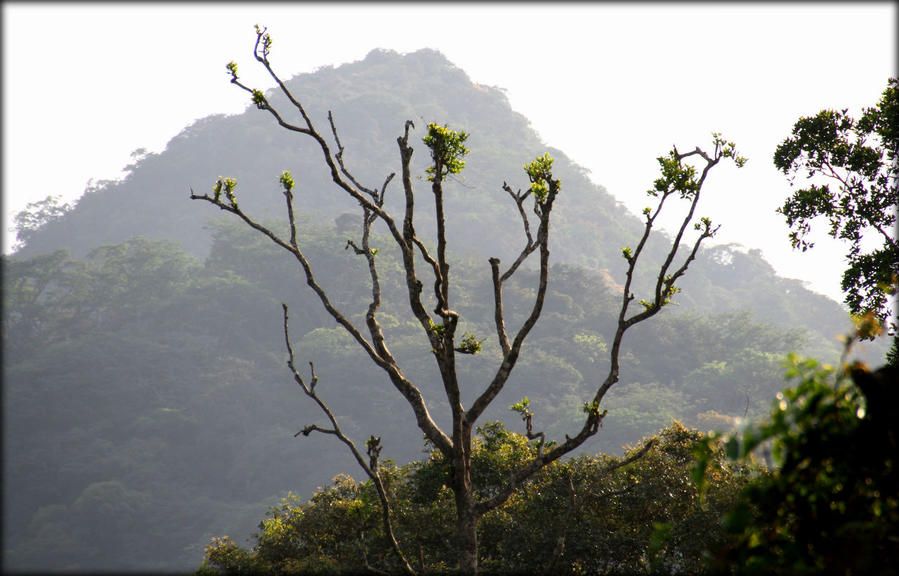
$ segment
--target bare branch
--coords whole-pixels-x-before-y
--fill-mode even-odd
[[[498,340],[502,350],[504,358],[508,356],[510,351],[510,345],[506,331],[504,319],[504,312],[502,296],[502,286],[503,282],[500,276],[499,269],[500,262],[499,258],[490,258],[489,261],[491,268],[494,291],[494,317],[497,333]]]
[[[301,103],[297,100],[271,67],[268,58],[269,40],[265,38],[265,30],[257,30],[257,40],[254,50],[254,56],[277,82],[281,90],[301,115],[306,127],[292,125],[284,121],[260,91],[250,89],[238,81],[235,67],[229,66],[232,76],[232,82],[252,94],[254,102],[259,109],[268,111],[282,127],[312,137],[317,143],[330,170],[332,180],[362,206],[364,210],[370,211],[385,222],[394,240],[400,248],[406,273],[410,302],[413,312],[426,331],[431,325],[430,318],[421,303],[421,283],[415,275],[414,262],[414,247],[418,246],[428,260],[427,252],[415,236],[408,209],[403,232],[398,229],[392,217],[382,208],[384,194],[392,176],[388,176],[379,195],[372,195],[372,190],[359,191],[355,185],[356,179],[351,176],[343,163],[342,146],[333,128],[341,158],[340,163],[334,158],[325,139],[318,133]],[[430,416],[420,392],[404,375],[384,344],[382,335],[374,337],[375,346],[370,345],[349,322],[336,317],[324,293],[313,279],[307,263],[304,263],[308,282],[319,295],[326,308],[353,336],[380,367],[385,370],[396,388],[402,393],[413,409],[419,426],[431,442],[446,454],[450,453],[451,441],[439,428]],[[412,187],[409,166],[412,150],[408,145],[409,128],[414,126],[410,120],[406,123],[404,136],[399,139],[403,169],[403,185],[410,208],[411,204]],[[367,316],[370,330],[372,316]],[[436,345],[436,339],[431,337],[432,345]],[[291,253],[300,254],[297,248]],[[381,334],[379,329],[372,332]]]
[[[503,343],[507,340],[502,313],[501,287],[503,279],[494,277],[495,319],[499,339],[504,352],[503,360],[493,379],[481,395],[477,397],[466,415],[466,425],[471,427],[487,407],[500,392],[508,379],[516,363],[524,341],[540,316],[547,292],[549,279],[549,248],[550,216],[554,201],[560,190],[560,181],[549,174],[547,182],[547,197],[541,202],[535,197],[535,209],[541,221],[537,233],[536,245],[540,250],[540,268],[538,289],[531,312],[522,325],[512,342],[506,348]],[[498,270],[499,259],[491,259],[491,266]]]
[[[526,244],[512,266],[501,276],[500,280],[504,282],[512,276],[523,261],[538,248],[539,242],[534,242],[530,229],[530,224],[524,208],[524,200],[531,194],[530,189],[523,194],[519,190],[516,194],[504,181],[503,188],[515,201],[521,217],[527,240]],[[540,204],[535,203],[535,208]]]
[[[364,188],[364,192],[357,189],[355,185],[356,179],[349,176],[345,180],[342,175],[348,174],[344,166],[335,159],[326,140],[316,129],[302,104],[291,92],[272,68],[268,59],[268,52],[264,48],[260,56],[259,47],[265,31],[257,31],[257,40],[254,49],[254,56],[266,69],[269,74],[277,83],[281,91],[300,114],[306,126],[299,126],[286,122],[276,109],[272,107],[262,92],[248,87],[239,81],[233,70],[231,82],[251,94],[256,105],[260,110],[268,111],[280,126],[288,130],[307,135],[315,140],[322,152],[324,161],[330,170],[332,181],[363,206],[369,209],[385,222],[398,245],[403,249],[406,242],[390,215],[382,209],[382,202],[370,200],[371,190]],[[343,150],[338,141],[339,150]]]
[[[504,317],[504,311],[502,295],[502,286],[515,272],[523,261],[539,247],[539,243],[534,241],[531,233],[529,220],[524,207],[524,200],[531,194],[530,189],[523,194],[519,190],[516,194],[505,181],[502,188],[512,197],[516,204],[521,217],[527,241],[525,246],[511,267],[504,273],[500,274],[499,267],[501,260],[494,257],[489,259],[494,290],[494,317],[498,340],[504,357],[508,356],[511,348],[506,331]]]
[[[711,223],[708,219],[702,218],[702,230],[685,261],[673,274],[667,276],[667,271],[675,257],[686,228],[692,220],[708,173],[723,158],[723,151],[719,150],[717,138],[715,152],[712,158],[698,147],[693,151],[681,154],[674,148],[671,157],[680,169],[682,159],[696,155],[702,157],[706,164],[699,179],[695,180],[688,178],[685,183],[679,180],[679,176],[692,174],[691,169],[687,169],[670,178],[663,190],[657,190],[660,196],[658,205],[654,212],[647,209],[644,213],[646,217],[644,232],[634,253],[630,254],[628,249],[622,250],[628,266],[617,327],[610,352],[610,368],[606,378],[593,398],[593,405],[598,406],[606,393],[619,379],[619,353],[624,334],[630,327],[655,315],[665,305],[676,290],[675,281],[685,273],[689,265],[695,258],[702,241],[714,235],[718,228],[711,229]],[[630,303],[634,298],[631,288],[635,268],[651,231],[654,222],[660,213],[667,198],[677,192],[683,197],[690,197],[690,208],[680,226],[658,274],[653,301],[649,302],[643,301],[644,310],[627,318],[627,311]]]
[[[310,361],[311,379],[309,386],[296,369],[294,353],[290,339],[288,323],[288,306],[282,303],[284,336],[288,355],[287,364],[293,375],[295,380],[307,396],[313,399],[331,423],[331,428],[323,428],[316,425],[308,425],[294,436],[302,435],[307,436],[314,431],[334,435],[348,447],[359,465],[367,474],[375,486],[381,505],[384,528],[393,550],[400,560],[406,573],[411,575],[415,573],[399,546],[394,534],[390,517],[390,506],[387,494],[378,472],[378,457],[382,448],[380,444],[380,438],[372,436],[367,444],[369,459],[367,464],[351,439],[342,432],[336,418],[331,410],[315,391],[315,386],[318,381],[314,370],[314,366]]]
[[[372,197],[380,207],[383,203],[383,193],[386,188],[387,183],[394,177],[395,173],[391,173],[388,177],[382,189],[380,197],[377,190],[373,190],[366,187],[359,183],[355,178],[346,168],[343,159],[343,155],[345,150],[339,138],[338,132],[335,124],[332,112],[328,110],[328,120],[331,128],[332,134],[338,147],[338,152],[334,155],[343,175],[357,188]]]
[[[219,198],[212,197],[207,194],[197,195],[192,192],[191,199],[198,199],[207,201],[217,206],[221,209],[234,214],[241,218],[246,224],[269,238],[276,244],[291,253],[303,268],[308,284],[318,296],[327,312],[342,326],[347,330],[350,334],[365,350],[374,362],[380,366],[385,367],[387,362],[379,356],[372,346],[361,333],[331,302],[323,288],[319,285],[314,276],[311,267],[302,250],[281,238],[265,226],[255,221],[249,216],[234,202],[228,204]]]
[[[600,411],[600,404],[606,393],[619,379],[619,355],[623,336],[628,328],[656,314],[667,302],[674,289],[674,281],[685,273],[690,262],[694,259],[703,240],[712,236],[717,228],[713,230],[708,219],[702,219],[702,231],[686,260],[671,276],[665,275],[673,260],[686,227],[692,219],[707,174],[724,156],[723,151],[719,150],[717,137],[715,155],[711,158],[699,148],[685,154],[680,154],[674,149],[673,158],[679,168],[682,159],[694,155],[702,157],[707,163],[699,180],[691,180],[692,173],[689,169],[668,175],[667,186],[660,193],[659,202],[655,212],[647,208],[644,232],[636,249],[632,255],[627,248],[622,251],[628,266],[616,332],[610,352],[610,368],[605,380],[598,388],[591,403],[585,405],[586,419],[580,431],[573,437],[565,435],[565,441],[538,455],[514,474],[508,486],[492,498],[478,503],[475,510],[481,514],[498,506],[513,493],[517,486],[545,466],[582,445],[587,439],[597,433],[608,410]],[[683,197],[692,196],[689,213],[682,223],[671,248],[660,269],[653,303],[644,303],[644,311],[627,318],[627,309],[634,297],[630,290],[636,265],[651,232],[652,227],[667,197],[679,191]],[[487,392],[476,400],[476,404],[487,397]],[[515,355],[514,343],[508,356]],[[474,408],[469,412],[469,418],[475,412]],[[657,180],[657,190],[660,185]]]
[[[251,227],[269,237],[272,241],[292,254],[304,270],[308,285],[318,296],[324,308],[357,342],[366,352],[375,364],[385,370],[396,388],[401,392],[414,411],[418,425],[429,439],[440,449],[449,450],[450,441],[446,434],[442,432],[430,416],[420,390],[405,378],[396,361],[389,353],[381,340],[377,350],[348,319],[332,305],[325,291],[316,281],[309,263],[302,251],[286,242],[268,228],[255,221],[240,209],[236,202],[229,199],[227,203],[219,197],[212,197],[207,194],[197,195],[192,192],[191,198],[208,201],[221,209],[235,214]]]

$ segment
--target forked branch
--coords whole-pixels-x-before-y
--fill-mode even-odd
[[[600,410],[602,400],[609,389],[618,381],[620,368],[619,357],[624,334],[631,327],[657,314],[663,307],[671,302],[671,297],[678,291],[674,282],[686,273],[689,264],[695,259],[702,241],[713,236],[718,228],[713,228],[708,217],[693,225],[700,233],[684,261],[672,274],[668,273],[687,227],[692,221],[708,173],[723,158],[732,158],[739,168],[747,161],[736,154],[733,143],[724,141],[718,134],[714,134],[714,152],[710,155],[699,148],[681,155],[675,147],[668,156],[659,158],[662,174],[648,194],[659,199],[655,211],[648,207],[643,212],[646,218],[644,231],[634,252],[624,247],[622,254],[628,265],[616,331],[610,351],[610,364],[609,371],[590,402],[585,402],[583,408],[586,418],[580,431],[573,437],[566,435],[565,440],[547,451],[541,452],[512,475],[509,485],[489,499],[477,503],[478,513],[484,513],[502,504],[525,481],[542,468],[581,446],[586,440],[597,433],[608,410]],[[676,194],[690,202],[688,212],[681,223],[666,257],[659,270],[652,301],[641,300],[642,310],[628,317],[628,306],[635,298],[631,290],[636,266],[650,235],[653,225],[668,197]],[[694,168],[683,163],[684,158],[697,155],[706,162],[698,179]],[[501,285],[501,278],[498,274],[498,262],[491,261],[494,272],[494,286]],[[500,316],[497,315],[498,332],[502,339],[502,331],[499,327]]]
[[[329,113],[329,122],[338,152],[334,154],[325,138],[317,131],[301,102],[294,96],[272,68],[268,58],[272,41],[264,28],[257,27],[254,57],[261,63],[302,118],[302,122],[299,126],[286,121],[261,91],[250,88],[239,80],[236,63],[232,62],[227,66],[233,84],[248,92],[257,108],[267,112],[284,128],[311,137],[318,145],[329,168],[333,182],[359,204],[363,210],[363,225],[367,231],[376,217],[382,220],[400,249],[406,272],[410,303],[416,316],[426,329],[432,321],[421,303],[421,283],[415,275],[414,252],[416,246],[436,271],[440,268],[414,233],[411,218],[407,218],[401,231],[390,214],[383,209],[385,191],[394,174],[387,177],[380,191],[362,186],[347,168],[344,158],[344,147],[338,135],[333,115]],[[370,342],[332,305],[314,277],[310,267],[297,244],[296,231],[293,217],[292,194],[288,188],[286,193],[291,233],[290,239],[285,241],[245,214],[239,206],[233,193],[234,182],[230,178],[231,185],[222,199],[221,195],[222,183],[217,184],[214,195],[195,195],[191,189],[191,198],[205,200],[239,216],[248,224],[294,255],[305,271],[307,280],[331,316],[352,335],[376,364],[383,369],[414,411],[417,424],[431,442],[446,454],[451,452],[451,440],[432,420],[419,389],[406,378],[386,344],[376,316],[380,300],[374,257],[369,248],[364,248],[369,264],[373,295],[366,318],[371,338]],[[412,152],[407,143],[411,122],[406,125],[405,136],[400,139],[403,170],[403,186],[408,200],[412,195],[409,164]],[[287,187],[282,174],[282,185]]]
[[[522,204],[527,195],[511,193],[506,184],[505,189],[513,196],[523,218],[525,230],[528,241],[514,264],[502,275],[499,270],[500,262],[498,258],[490,258],[494,295],[494,317],[498,339],[503,353],[503,359],[491,382],[481,394],[476,398],[466,416],[466,425],[471,427],[483,412],[502,390],[517,362],[523,343],[542,313],[549,282],[549,259],[550,215],[557,197],[561,190],[561,181],[553,177],[552,170],[553,159],[546,154],[525,166],[531,185],[528,192],[534,197],[533,209],[539,220],[536,241],[532,238]],[[517,270],[521,262],[538,248],[540,257],[538,288],[531,311],[510,344],[506,332],[502,296],[503,283]]]
[[[381,506],[384,529],[393,550],[402,564],[404,572],[411,575],[415,573],[402,551],[393,532],[391,517],[391,509],[387,493],[378,471],[378,458],[382,448],[379,437],[372,436],[367,443],[368,463],[364,459],[352,440],[343,433],[334,414],[315,390],[318,379],[315,374],[314,365],[310,362],[311,379],[308,385],[295,366],[295,358],[289,332],[288,319],[288,306],[282,303],[284,336],[288,357],[287,364],[301,390],[316,403],[329,420],[330,427],[326,428],[315,425],[308,425],[294,435],[307,436],[314,431],[335,436],[348,447],[359,465],[370,478],[376,489]]]

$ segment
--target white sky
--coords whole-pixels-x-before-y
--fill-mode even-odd
[[[159,152],[190,121],[215,113],[239,113],[248,105],[245,93],[229,85],[224,65],[233,58],[241,67],[241,78],[264,89],[272,85],[255,67],[251,55],[255,22],[267,25],[274,39],[272,60],[282,77],[361,59],[374,47],[409,52],[425,47],[438,49],[478,83],[505,88],[513,108],[528,117],[547,144],[560,149],[592,172],[592,178],[637,212],[646,204],[643,194],[656,176],[656,158],[676,143],[681,150],[709,144],[711,131],[723,132],[750,161],[744,169],[720,168],[710,181],[703,213],[723,225],[718,240],[759,248],[780,274],[809,281],[811,288],[839,299],[843,247],[825,238],[808,254],[791,251],[783,218],[773,212],[791,191],[785,177],[774,169],[771,154],[799,117],[827,108],[849,108],[852,114],[874,104],[896,71],[896,3],[599,4],[230,4],[53,4],[5,2],[3,6],[3,247],[9,252],[13,214],[52,193],[70,201],[81,195],[89,179],[116,179],[137,147]]]

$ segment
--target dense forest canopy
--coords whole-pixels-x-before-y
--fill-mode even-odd
[[[329,437],[294,438],[295,433],[318,416],[285,372],[280,302],[289,304],[297,358],[315,360],[320,386],[347,433],[361,443],[370,433],[380,437],[400,479],[424,474],[411,463],[426,458],[420,432],[406,419],[376,416],[405,410],[383,377],[356,360],[356,349],[315,303],[295,265],[258,236],[188,200],[189,186],[205,191],[225,169],[240,181],[242,204],[276,226],[282,200],[275,176],[288,167],[297,178],[299,236],[334,300],[350,309],[365,302],[364,262],[344,248],[353,218],[325,185],[329,177],[305,143],[261,120],[254,108],[241,115],[205,118],[184,129],[161,153],[137,157],[123,181],[99,183],[74,205],[36,204],[19,220],[21,247],[3,260],[4,500],[4,569],[189,570],[199,565],[210,539],[228,533],[242,545],[266,510],[291,492],[306,496],[355,464]],[[633,446],[677,421],[700,430],[729,430],[737,419],[761,416],[784,385],[782,358],[794,350],[835,363],[849,323],[840,305],[777,275],[757,251],[735,245],[703,248],[675,299],[649,326],[636,326],[623,350],[621,382],[605,398],[610,411],[598,436],[577,458],[625,458]],[[446,208],[457,303],[466,309],[465,331],[482,335],[491,332],[489,255],[512,259],[520,236],[500,184],[521,173],[522,163],[546,152],[525,118],[512,111],[501,90],[475,84],[437,52],[424,50],[405,55],[375,50],[365,60],[294,77],[288,83],[314,111],[333,110],[355,174],[377,182],[396,168],[395,141],[406,119],[436,121],[471,130],[464,179],[450,181],[453,197]],[[526,395],[549,437],[561,438],[581,415],[581,399],[604,364],[625,265],[620,250],[638,239],[642,224],[558,150],[549,150],[566,191],[554,213],[553,276],[542,319],[531,335],[509,387],[485,414],[485,420],[505,422],[483,441],[519,442],[503,430],[524,432],[523,423],[509,407]],[[439,382],[402,302],[386,299],[380,316],[397,354],[425,392],[439,392]],[[505,289],[508,313],[517,315],[531,298],[537,270],[526,267]],[[398,255],[376,235],[386,294],[402,283]],[[472,377],[497,358],[498,347],[485,342],[484,351],[460,367],[461,378]],[[645,258],[658,262],[670,238],[649,242]],[[665,434],[675,452],[687,431],[675,426]],[[424,176],[426,154],[418,154],[412,168]],[[367,412],[352,409],[359,396],[366,397]],[[883,357],[884,346],[875,341],[871,358]],[[638,186],[649,186],[653,175],[638,175]],[[652,531],[652,523],[640,526],[641,539]],[[504,527],[493,544],[501,551]],[[552,474],[540,481],[565,482]],[[653,279],[637,276],[638,287]]]

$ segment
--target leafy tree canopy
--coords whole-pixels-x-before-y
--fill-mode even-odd
[[[702,571],[708,554],[727,539],[727,531],[716,519],[733,507],[749,478],[765,472],[742,464],[727,464],[720,442],[710,449],[711,468],[702,499],[691,477],[694,448],[704,435],[674,423],[618,457],[585,455],[551,465],[527,483],[514,499],[485,516],[479,528],[480,564],[490,574],[550,573],[557,574]],[[227,536],[212,539],[198,574],[358,573],[367,570],[398,570],[392,556],[383,554],[385,543],[372,481],[361,483],[342,473],[307,500],[291,493],[259,523],[252,547],[244,548]],[[454,566],[453,546],[447,537],[454,522],[452,494],[447,485],[451,473],[447,459],[434,449],[427,459],[399,466],[385,460],[381,467],[396,515],[397,536],[404,546],[417,551],[415,566],[421,573],[448,573]],[[482,491],[500,490],[506,477],[535,454],[538,445],[524,436],[507,430],[500,422],[483,424],[473,445],[472,467]]]
[[[846,111],[823,110],[814,116],[800,118],[793,127],[792,135],[779,145],[774,154],[774,165],[790,178],[791,186],[797,175],[804,174],[809,181],[807,186],[794,192],[779,209],[792,229],[790,236],[793,246],[805,251],[814,245],[807,239],[813,220],[820,217],[828,219],[830,236],[849,242],[848,267],[843,273],[842,286],[847,304],[854,315],[873,311],[882,321],[891,315],[889,301],[899,277],[899,246],[895,228],[899,189],[899,80],[891,78],[878,104],[864,110],[860,118],[854,119]],[[877,238],[873,250],[862,238]],[[893,333],[899,328],[894,317],[890,321]]]

